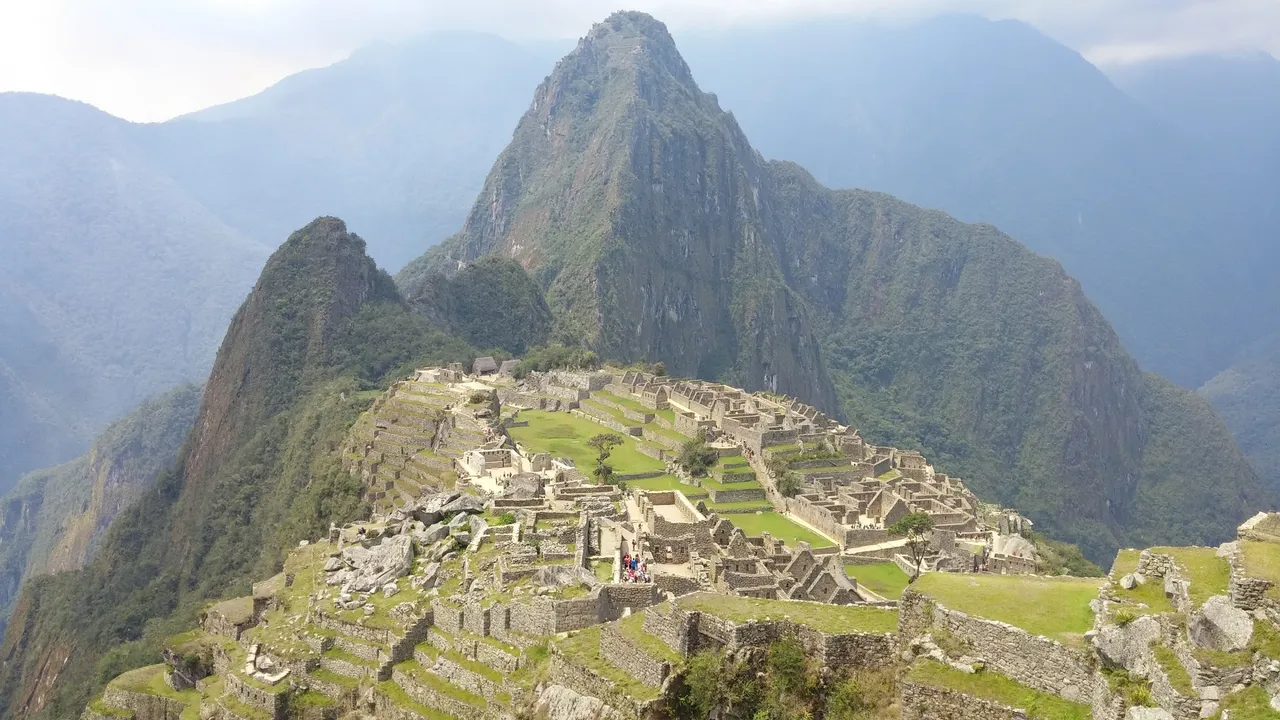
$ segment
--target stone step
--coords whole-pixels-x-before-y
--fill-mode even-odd
[[[443,678],[429,671],[415,660],[398,664],[392,668],[391,679],[413,702],[463,720],[481,720],[485,715],[488,704],[484,697],[454,685]]]
[[[379,667],[378,661],[369,661],[336,648],[327,651],[321,655],[320,660],[321,667],[336,674],[359,680],[365,678],[377,678]]]

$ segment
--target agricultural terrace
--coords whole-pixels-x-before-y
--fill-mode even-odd
[[[529,452],[546,452],[556,457],[571,459],[581,472],[588,475],[595,466],[597,452],[587,444],[589,439],[599,434],[614,432],[597,423],[571,414],[536,410],[528,410],[520,412],[519,421],[528,422],[527,426],[509,428],[509,434]],[[617,474],[631,474],[665,470],[661,461],[638,452],[634,438],[616,433],[623,438],[623,443],[612,450],[609,462]]]
[[[1093,716],[1090,706],[1068,701],[1060,697],[1037,691],[1022,685],[1007,677],[991,671],[967,673],[930,660],[923,660],[914,664],[907,673],[907,680],[917,684],[948,689],[1008,706],[1025,710],[1028,720],[1088,720]]]
[[[1083,644],[1083,635],[1094,626],[1094,614],[1088,604],[1097,596],[1104,579],[1100,578],[1052,578],[1024,575],[980,575],[938,572],[924,574],[912,585],[912,590],[935,600],[945,607],[977,617],[1004,622],[1032,633],[1074,645]]]
[[[768,619],[779,620],[786,619],[822,632],[835,634],[856,632],[871,633],[896,633],[898,628],[897,611],[868,606],[848,605],[836,605],[796,600],[774,600],[700,592],[684,596],[674,601],[682,609],[699,611],[738,623]]]

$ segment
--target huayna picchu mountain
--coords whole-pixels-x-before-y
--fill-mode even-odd
[[[538,88],[508,147],[499,157],[461,232],[408,266],[396,279],[409,296],[433,272],[451,273],[490,254],[515,258],[544,286],[559,340],[583,342],[606,358],[662,360],[671,372],[795,395],[864,429],[875,441],[919,447],[968,478],[980,493],[1020,508],[1054,535],[1080,543],[1095,560],[1127,542],[1205,542],[1221,540],[1223,530],[1272,500],[1206,403],[1140,371],[1102,315],[1061,267],[987,225],[969,225],[871,191],[826,189],[795,164],[764,160],[712,95],[700,91],[664,25],[645,14],[624,12],[598,23]]]
[[[390,277],[366,255],[364,242],[336,218],[321,218],[295,233],[269,259],[258,282],[233,319],[208,380],[195,424],[174,466],[113,523],[95,559],[81,570],[29,580],[14,610],[1,652],[0,716],[70,718],[79,713],[94,682],[157,652],[155,643],[172,628],[190,624],[204,600],[226,594],[277,566],[287,547],[363,510],[359,485],[341,469],[340,444],[349,427],[378,393],[388,374],[424,363],[466,360],[470,352],[467,344],[437,331],[408,309]]]

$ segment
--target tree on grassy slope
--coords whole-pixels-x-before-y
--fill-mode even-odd
[[[891,525],[888,529],[889,535],[895,537],[905,537],[907,541],[906,546],[913,562],[914,572],[911,582],[918,578],[921,570],[921,564],[929,546],[929,533],[933,530],[934,524],[932,517],[924,513],[910,513]]]

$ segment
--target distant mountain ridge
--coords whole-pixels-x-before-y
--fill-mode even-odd
[[[664,26],[644,14],[620,13],[597,25],[539,88],[510,145],[498,159],[462,231],[408,266],[396,279],[410,296],[421,279],[494,254],[519,260],[544,287],[555,321],[553,336],[581,339],[607,358],[661,360],[674,372],[789,393],[848,418],[874,441],[920,448],[985,495],[1019,507],[1057,537],[1080,543],[1095,559],[1135,539],[1198,543],[1271,500],[1211,410],[1193,395],[1141,372],[1101,314],[1057,263],[1033,254],[989,225],[968,225],[877,193],[827,190],[795,164],[763,160],[714,97],[699,90]],[[1199,437],[1217,438],[1207,452],[1230,469],[1231,492],[1206,493],[1197,473],[1169,459],[1206,451]]]

